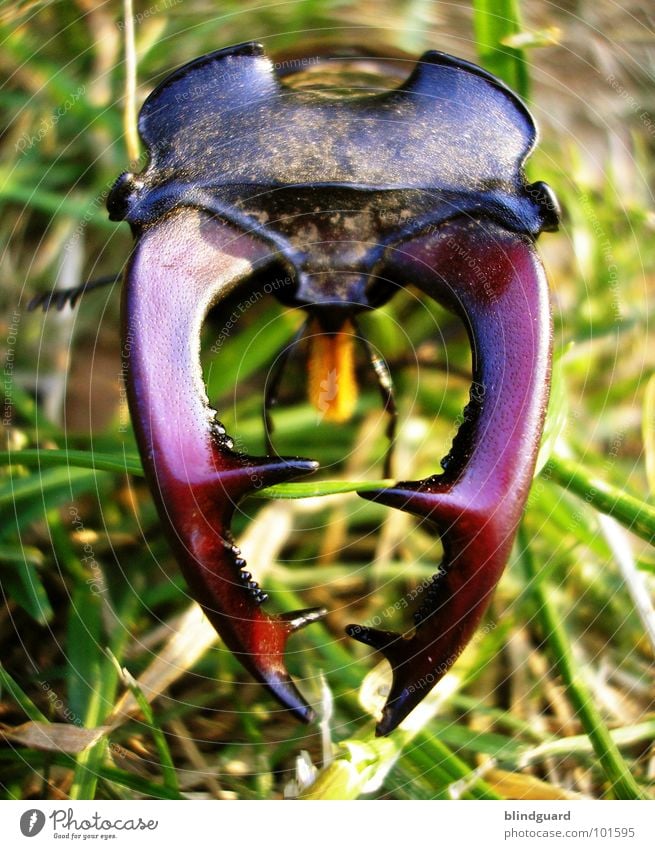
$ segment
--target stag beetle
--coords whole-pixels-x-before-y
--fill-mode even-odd
[[[253,579],[229,530],[236,504],[254,490],[314,472],[319,464],[306,459],[248,455],[237,450],[209,405],[199,364],[200,330],[207,313],[276,265],[286,267],[288,284],[273,292],[283,304],[302,308],[325,339],[324,356],[340,357],[359,312],[384,305],[398,288],[410,283],[463,319],[472,347],[473,379],[470,400],[441,472],[420,481],[403,481],[361,496],[421,516],[441,537],[444,558],[414,614],[413,629],[401,634],[358,625],[347,626],[347,635],[381,652],[391,665],[394,678],[376,733],[388,735],[445,674],[474,634],[507,561],[533,473],[549,393],[551,332],[547,282],[533,243],[541,231],[558,228],[558,205],[545,183],[527,184],[522,167],[536,140],[536,127],[524,104],[502,82],[474,64],[433,50],[424,54],[409,77],[395,89],[336,99],[286,85],[259,44],[247,43],[213,52],[176,70],[148,96],[139,115],[139,131],[150,158],[143,172],[121,174],[107,200],[111,219],[128,221],[136,241],[123,286],[122,315],[128,399],[146,476],[171,545],[192,592],[220,636],[246,669],[300,720],[311,721],[313,713],[286,670],[284,652],[291,633],[325,615],[324,608],[273,614],[265,609],[266,594]],[[389,376],[378,362],[376,368],[387,407],[393,412]],[[333,416],[347,416],[347,402]]]

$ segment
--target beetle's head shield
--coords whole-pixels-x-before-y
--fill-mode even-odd
[[[278,79],[272,63],[259,44],[245,44],[208,55],[177,70],[151,93],[140,112],[139,129],[150,158],[143,173],[122,175],[107,202],[113,219],[125,218],[137,229],[182,204],[206,209],[265,240],[289,262],[296,275],[298,304],[366,298],[366,288],[351,277],[347,285],[327,278],[326,272],[368,275],[387,246],[459,215],[492,217],[508,229],[533,235],[555,225],[555,206],[542,184],[527,185],[522,166],[536,139],[535,125],[524,105],[507,87],[478,67],[436,51],[426,52],[407,81],[395,90],[337,101],[293,88]],[[322,275],[321,281],[309,281],[314,274]]]

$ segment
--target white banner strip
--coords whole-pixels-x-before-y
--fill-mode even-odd
[[[600,847],[648,849],[655,847],[655,802],[471,802],[439,801],[417,802],[351,802],[215,801],[19,802],[7,801],[0,804],[1,845],[7,849],[78,845],[109,845],[121,849],[183,849],[193,841],[196,847],[248,846],[269,849],[287,849],[291,846],[332,849],[339,845],[370,847],[469,847],[492,849],[496,847]]]

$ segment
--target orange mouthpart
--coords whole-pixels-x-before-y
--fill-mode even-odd
[[[352,417],[357,402],[358,390],[355,373],[354,354],[354,329],[350,321],[346,321],[338,332],[325,332],[317,321],[313,320],[310,326],[308,364],[308,399],[327,422],[344,422]]]

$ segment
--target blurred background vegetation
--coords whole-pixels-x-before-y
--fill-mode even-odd
[[[387,670],[342,634],[346,622],[363,621],[409,595],[437,566],[440,547],[413,520],[347,494],[295,500],[246,502],[236,524],[245,551],[275,610],[328,604],[330,616],[293,639],[289,664],[324,718],[318,727],[298,728],[244,672],[197,614],[162,535],[138,464],[121,382],[118,284],[84,297],[75,310],[27,313],[30,296],[122,270],[132,242],[127,226],[109,223],[104,206],[108,189],[129,163],[124,131],[125,28],[123,3],[23,1],[0,6],[1,139],[0,188],[0,346],[3,350],[4,435],[0,487],[0,639],[0,781],[6,798],[274,798],[299,794],[312,798],[633,798],[653,796],[655,719],[653,711],[655,475],[655,348],[649,316],[655,290],[653,156],[655,145],[655,43],[651,20],[641,6],[608,2],[357,2],[304,0],[276,3],[146,0],[134,3],[138,103],[175,66],[228,44],[258,39],[274,57],[320,52],[328,44],[412,58],[433,47],[482,64],[522,93],[541,127],[541,141],[528,166],[529,178],[547,180],[563,204],[562,228],[538,241],[551,281],[555,328],[554,386],[540,465],[515,551],[478,637],[420,710],[389,740],[374,740],[372,728]],[[468,393],[470,354],[459,323],[409,290],[365,321],[367,333],[392,369],[402,415],[395,460],[403,479],[433,473],[447,448]],[[384,416],[364,362],[360,363],[362,396],[352,423],[336,428],[321,423],[304,399],[301,355],[291,365],[275,415],[275,448],[321,460],[324,478],[358,481],[382,477]],[[262,451],[261,398],[271,364],[298,325],[300,316],[273,303],[253,306],[218,358],[211,355],[212,329],[207,327],[204,362],[210,399],[249,452]],[[407,610],[398,609],[395,626],[407,625]]]

